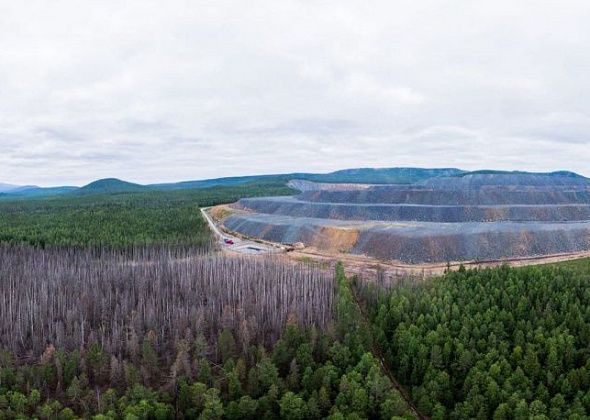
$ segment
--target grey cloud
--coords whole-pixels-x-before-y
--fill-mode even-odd
[[[74,144],[82,142],[86,139],[84,133],[77,132],[67,128],[62,128],[45,126],[41,126],[33,129],[33,134],[36,138],[43,139],[51,139],[51,140],[66,144]]]
[[[293,135],[323,135],[327,136],[353,132],[357,127],[356,122],[350,120],[338,119],[319,119],[310,118],[306,119],[298,119],[281,122],[275,125],[268,126],[242,127],[237,123],[233,124],[219,123],[209,129],[214,131],[226,133],[226,135],[257,135],[270,136]]]
[[[7,3],[0,18],[0,182],[77,185],[102,176],[115,176],[141,182],[158,182],[245,174],[302,171],[322,171],[361,166],[460,166],[468,169],[487,168],[541,170],[570,169],[590,176],[587,162],[590,150],[590,50],[590,4],[582,0],[567,1],[567,6],[529,1],[476,2],[461,0],[448,4],[433,0],[388,2],[329,1],[312,3],[293,0],[282,1],[158,2],[108,0],[86,4],[71,0],[50,3],[29,1]]]
[[[134,134],[139,132],[164,133],[174,131],[175,127],[171,124],[164,121],[145,120],[139,119],[131,118],[129,119],[121,120],[117,124],[123,131]]]

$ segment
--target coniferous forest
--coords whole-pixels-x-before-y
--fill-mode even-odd
[[[108,193],[81,195],[73,193],[32,199],[0,197],[0,243],[29,244],[38,247],[54,246],[69,247],[127,247],[151,245],[176,245],[205,246],[209,240],[209,233],[205,222],[200,216],[198,208],[233,202],[242,197],[269,195],[287,195],[294,192],[281,181],[268,181],[229,186],[163,191],[156,190],[126,193]]]
[[[556,419],[580,419],[590,417],[590,277],[587,259],[557,267],[502,268],[451,272],[440,278],[418,285],[407,282],[384,288],[358,283],[359,291],[369,303],[375,336],[385,352],[386,361],[398,378],[411,392],[412,398],[420,410],[433,418]]]

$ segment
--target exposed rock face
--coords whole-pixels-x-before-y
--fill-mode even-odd
[[[435,178],[410,185],[387,185],[339,188],[305,185],[301,194],[295,197],[241,199],[235,206],[255,213],[230,217],[226,222],[228,228],[253,236],[284,243],[302,242],[323,249],[350,252],[412,263],[470,260],[486,260],[517,257],[525,257],[590,250],[590,180],[575,174],[562,172],[548,174],[502,173],[486,171],[449,177]]]
[[[288,182],[289,187],[303,192],[306,191],[350,191],[363,190],[373,187],[369,184],[361,184],[339,183],[320,183],[304,180],[299,180],[295,179]]]

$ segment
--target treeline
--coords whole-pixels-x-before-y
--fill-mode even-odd
[[[394,368],[397,378],[411,390],[413,399],[419,409],[437,419],[489,418],[500,419],[580,419],[590,417],[590,273],[586,270],[577,271],[555,267],[533,267],[520,269],[503,268],[467,271],[462,269],[426,283],[403,282],[391,285],[389,290],[358,282],[359,292],[368,303],[374,323],[374,331],[382,348],[386,350],[386,361]]]
[[[94,261],[89,253],[64,256],[58,251],[0,248],[0,288],[2,292],[1,343],[4,348],[0,353],[0,418],[28,417],[72,419],[79,416],[98,419],[135,418],[271,419],[372,418],[411,417],[404,401],[381,372],[378,361],[371,355],[369,331],[362,325],[341,267],[338,271],[337,282],[313,268],[284,264],[277,260],[248,260],[204,255],[194,259],[175,261],[167,257],[130,261],[114,256]]]
[[[242,197],[269,195],[286,195],[294,192],[279,182],[261,182],[236,186],[170,191],[155,191],[93,195],[80,195],[72,194],[47,198],[0,200],[0,242],[16,244],[27,244],[40,247],[51,246],[104,246],[123,247],[159,244],[207,246],[210,240],[208,229],[198,210],[201,207],[236,201]]]

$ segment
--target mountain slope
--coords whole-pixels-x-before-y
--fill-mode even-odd
[[[32,197],[47,196],[71,193],[78,194],[101,194],[135,192],[154,190],[159,191],[207,188],[219,186],[239,186],[254,183],[280,183],[285,184],[291,180],[300,180],[329,183],[366,184],[409,184],[420,183],[426,185],[432,183],[464,183],[473,178],[481,179],[516,178],[520,175],[537,175],[540,180],[548,180],[553,184],[560,182],[572,184],[585,183],[588,179],[574,173],[562,171],[543,174],[539,173],[514,172],[487,170],[469,172],[454,168],[412,168],[397,167],[393,168],[362,168],[348,169],[327,173],[293,173],[228,177],[146,185],[132,183],[113,178],[108,178],[95,181],[81,188],[65,186],[61,187],[43,188],[31,186],[21,187],[13,185],[0,183],[0,195],[5,198],[16,197]]]
[[[338,183],[400,184],[408,184],[434,177],[459,175],[465,171],[454,168],[426,169],[428,168],[356,168],[341,170],[325,174],[315,173],[295,173],[218,178],[214,179],[187,181],[177,183],[157,184],[149,185],[154,188],[166,190],[171,189],[204,188],[215,186],[228,186],[263,181],[282,181],[287,182],[293,179],[312,181],[317,182]]]
[[[151,184],[149,187],[154,189],[161,190],[198,189],[219,186],[232,186],[245,184],[260,181],[279,181],[284,179],[286,183],[291,175],[255,175],[253,176],[249,176],[227,177],[201,180],[185,181],[174,183]]]
[[[16,189],[9,191],[8,194],[11,197],[40,197],[65,194],[79,190],[79,188],[72,186],[50,187],[45,188],[43,187],[29,186],[31,187],[20,187]]]
[[[115,178],[107,178],[105,179],[97,180],[75,191],[76,194],[102,194],[117,193],[138,192],[150,190],[150,188],[145,186],[120,180]]]
[[[397,167],[395,168],[369,168],[347,169],[325,174],[308,174],[304,179],[321,182],[344,183],[394,184],[408,184],[435,177],[448,176],[455,176],[465,172],[456,168],[413,168]]]

